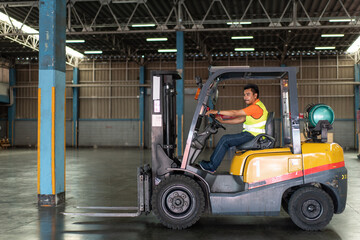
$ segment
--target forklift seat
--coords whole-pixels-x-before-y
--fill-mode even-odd
[[[260,134],[250,141],[236,147],[236,150],[241,150],[239,151],[248,150],[257,150],[264,149],[273,148],[275,144],[275,131],[274,116],[274,112],[269,112],[268,115],[265,127],[265,134]]]

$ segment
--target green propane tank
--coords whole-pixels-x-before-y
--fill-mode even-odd
[[[330,106],[323,104],[317,104],[307,109],[308,113],[308,117],[310,125],[310,126],[315,127],[317,123],[321,120],[328,120],[331,125],[333,123],[335,119],[335,115],[333,110]]]

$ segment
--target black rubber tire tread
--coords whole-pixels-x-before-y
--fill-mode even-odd
[[[155,215],[163,225],[171,229],[176,229],[178,230],[187,228],[193,225],[199,220],[205,209],[205,199],[203,191],[200,186],[196,181],[191,178],[184,175],[172,175],[167,178],[161,181],[155,188],[152,197],[152,210]],[[195,200],[195,205],[192,210],[191,214],[182,218],[176,218],[163,209],[162,203],[164,195],[169,188],[175,188],[179,187],[187,189]]]
[[[334,211],[334,207],[333,202],[330,196],[323,190],[319,188],[313,187],[302,187],[293,193],[289,201],[288,207],[288,211],[291,218],[294,223],[300,228],[307,231],[317,231],[322,229],[331,221]],[[314,200],[320,204],[321,208],[321,214],[315,219],[310,219],[305,217],[302,211],[302,207],[304,203],[309,200]]]
[[[289,200],[288,199],[284,199],[283,197],[282,202],[282,207],[287,214],[289,214],[288,206],[289,204]]]

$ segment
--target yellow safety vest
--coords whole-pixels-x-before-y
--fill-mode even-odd
[[[243,131],[245,131],[249,132],[253,135],[256,136],[262,133],[265,133],[265,127],[268,115],[268,112],[264,104],[260,101],[258,101],[258,102],[254,104],[258,105],[263,111],[263,112],[262,116],[258,119],[256,119],[250,116],[246,116],[246,119],[244,123],[243,124]]]

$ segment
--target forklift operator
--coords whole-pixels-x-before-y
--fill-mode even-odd
[[[226,153],[230,147],[239,146],[251,140],[256,136],[262,133],[265,133],[265,128],[268,112],[264,104],[259,99],[259,87],[255,84],[247,84],[244,88],[244,102],[248,105],[246,108],[239,110],[211,110],[206,113],[206,115],[213,114],[217,114],[216,118],[220,123],[235,124],[243,123],[243,130],[241,133],[233,134],[227,134],[222,137],[218,143],[213,153],[210,158],[210,161],[201,161],[199,165],[204,170],[211,173],[215,173],[216,170],[221,163]],[[220,116],[225,116],[232,119],[229,120],[225,120]]]

